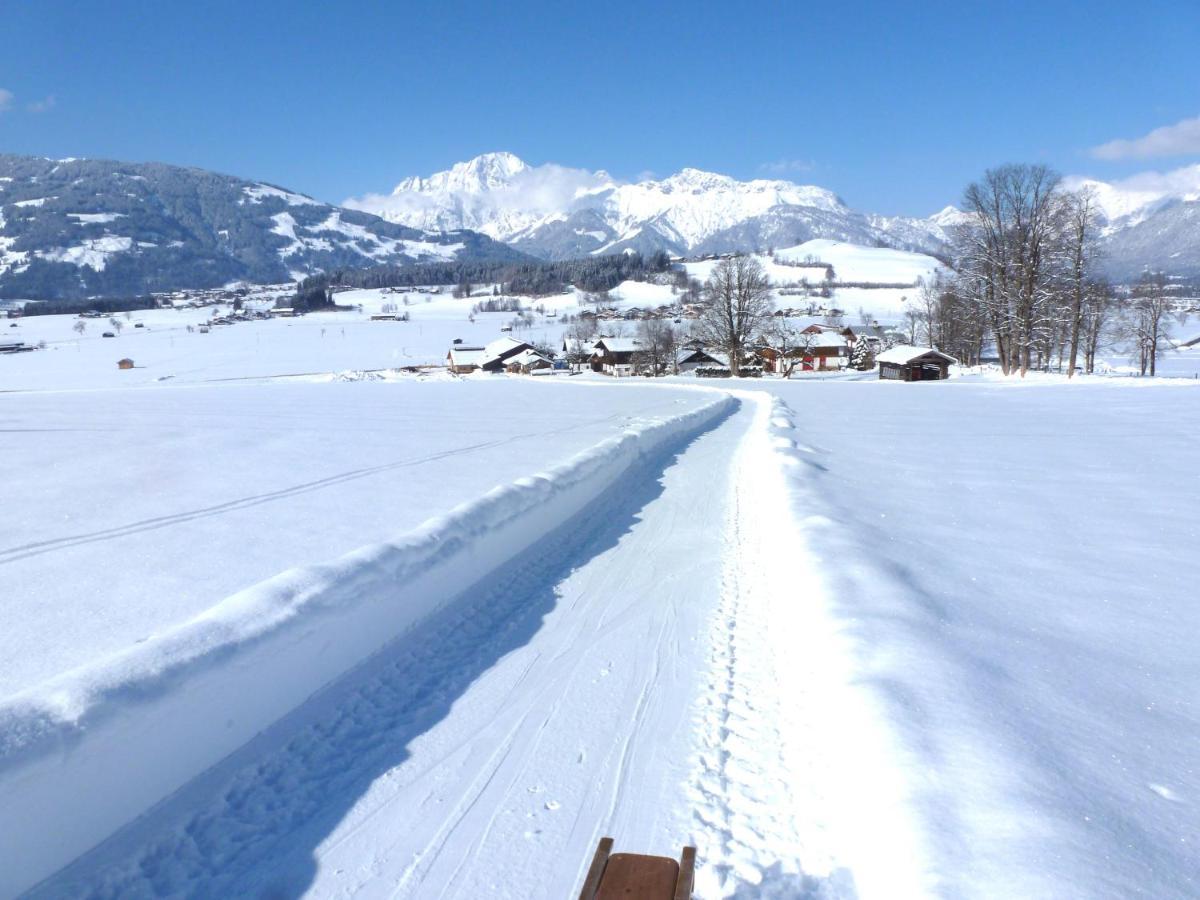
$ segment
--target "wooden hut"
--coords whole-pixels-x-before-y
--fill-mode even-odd
[[[907,381],[942,380],[947,379],[949,365],[956,364],[957,360],[950,356],[934,349],[909,345],[900,345],[878,354],[876,360],[879,366],[881,379]]]
[[[132,359],[124,358],[119,360],[117,364],[119,369],[123,370],[130,369],[134,369],[134,363]]]

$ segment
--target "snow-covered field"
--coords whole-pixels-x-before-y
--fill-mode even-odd
[[[338,295],[363,310],[194,330],[212,310],[136,312],[118,338],[99,338],[105,319],[76,335],[72,317],[23,318],[6,336],[49,348],[0,358],[0,449],[7,464],[0,643],[0,897],[34,886],[33,896],[559,897],[575,892],[599,835],[614,834],[618,850],[674,854],[687,842],[700,848],[696,897],[1195,897],[1200,757],[1196,526],[1200,350],[1165,354],[1162,379],[959,376],[946,383],[896,384],[857,374],[745,382],[412,374],[399,367],[440,363],[453,338],[486,343],[512,313],[469,315],[472,300],[371,290]],[[563,294],[519,337],[556,343],[581,297]],[[671,302],[670,287],[627,283],[612,293],[623,308]],[[833,262],[841,279],[880,279],[850,256]],[[368,322],[387,303],[411,314],[410,322]]]
[[[198,614],[238,590],[300,565],[322,562],[412,529],[428,518],[590,447],[632,425],[686,410],[701,395],[683,390],[617,393],[564,384],[546,389],[528,379],[464,379],[422,383],[412,377],[392,383],[238,383],[137,389],[18,393],[4,399],[1,411],[8,535],[0,554],[9,601],[0,607],[0,697],[123,648]]]
[[[1200,390],[1188,382],[1152,385],[1144,381],[1014,384],[963,380],[915,390],[872,383],[773,384],[774,392],[794,409],[792,435],[800,446],[795,502],[807,540],[820,562],[820,580],[855,648],[852,665],[860,685],[876,697],[900,744],[893,765],[902,770],[931,894],[960,897],[1190,897],[1198,894],[1200,803],[1200,671],[1194,662],[1200,619],[1195,600],[1200,568],[1195,520],[1200,493],[1195,437],[1200,426]]]

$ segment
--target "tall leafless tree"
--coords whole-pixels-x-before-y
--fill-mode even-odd
[[[1064,194],[1063,202],[1066,281],[1069,301],[1067,319],[1069,338],[1068,378],[1073,377],[1077,363],[1089,284],[1097,257],[1098,208],[1094,192],[1089,186],[1078,191]]]
[[[974,295],[987,317],[1005,374],[1018,370],[1022,376],[1030,369],[1032,352],[1047,322],[1055,295],[1053,274],[1054,252],[1061,227],[1058,196],[1059,176],[1043,165],[1008,165],[987,171],[981,180],[968,186],[964,194],[964,206],[972,221],[960,231],[958,253],[964,287]]]
[[[761,322],[772,310],[770,282],[760,263],[751,256],[739,255],[718,261],[706,282],[704,291],[706,306],[696,326],[696,334],[708,344],[719,347],[728,355],[731,374],[735,377],[740,377],[741,364],[753,336],[759,331]]]
[[[1165,291],[1166,279],[1162,272],[1146,274],[1134,288],[1129,311],[1129,332],[1138,347],[1141,375],[1156,376],[1156,361],[1162,350],[1165,321],[1172,309],[1172,304]]]
[[[645,319],[638,322],[635,341],[637,348],[634,354],[633,364],[636,371],[655,376],[674,373],[678,343],[676,333],[670,324],[660,319]]]

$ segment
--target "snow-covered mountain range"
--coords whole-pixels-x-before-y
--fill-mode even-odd
[[[926,219],[866,215],[850,208],[835,194],[823,188],[778,180],[741,180],[688,167],[664,179],[622,183],[602,170],[593,172],[554,165],[531,166],[511,153],[488,153],[426,178],[405,178],[391,193],[348,200],[345,205],[376,214],[394,222],[425,229],[470,228],[536,256],[555,260],[630,249],[690,254],[795,245],[811,239],[822,238],[928,252],[940,252],[945,242],[944,221],[937,216]]]
[[[0,298],[73,299],[95,296],[127,296],[170,289],[214,287],[238,280],[276,284],[333,268],[480,258],[521,259],[523,255],[474,231],[423,230],[389,222],[363,212],[342,209],[275,186],[191,168],[97,160],[42,158],[0,155]]]
[[[1121,279],[1132,279],[1145,270],[1159,270],[1176,275],[1200,277],[1200,163],[1163,173],[1148,172],[1117,182],[1106,182],[1088,178],[1067,178],[1064,185],[1070,189],[1091,188],[1099,205],[1107,268],[1112,276]]]
[[[789,246],[819,238],[943,255],[952,229],[967,218],[952,205],[927,218],[890,217],[855,211],[829,190],[780,180],[742,180],[689,168],[661,180],[622,182],[606,173],[547,164],[534,167],[510,153],[486,153],[426,178],[407,177],[390,193],[347,200],[346,205],[415,228],[438,230],[466,228],[476,230],[534,256],[555,260],[630,249],[690,254]],[[1200,164],[1164,174],[1152,173],[1113,183],[1072,176],[1063,182],[1070,189],[1091,186],[1101,206],[1106,266],[1112,276],[1126,280],[1151,267],[1179,275],[1200,276]]]

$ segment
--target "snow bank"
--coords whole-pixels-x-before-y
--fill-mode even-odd
[[[393,541],[364,548],[330,563],[291,570],[232,596],[199,616],[97,664],[77,669],[5,701],[0,710],[0,845],[4,850],[0,895],[12,895],[33,886],[153,806],[370,655],[467,592],[493,570],[567,522],[634,467],[715,422],[737,403],[725,395],[692,412],[634,427],[545,472],[497,488]]]
[[[854,622],[844,609],[844,592],[878,580],[870,558],[848,540],[818,488],[825,469],[819,450],[797,440],[796,415],[784,401],[757,394],[761,415],[766,419],[757,477],[765,480],[756,509],[772,523],[758,538],[768,578],[765,589],[773,598],[771,635],[780,665],[772,688],[790,699],[778,719],[795,785],[807,785],[800,798],[806,822],[802,846],[804,871],[828,880],[832,892],[852,872],[854,897],[916,898],[937,895],[936,879],[930,870],[928,840],[915,815],[911,773],[921,771],[921,762],[898,738],[875,687],[864,675],[869,670]],[[762,873],[763,881],[745,889],[753,896],[792,896],[801,886],[795,876],[782,871]]]

